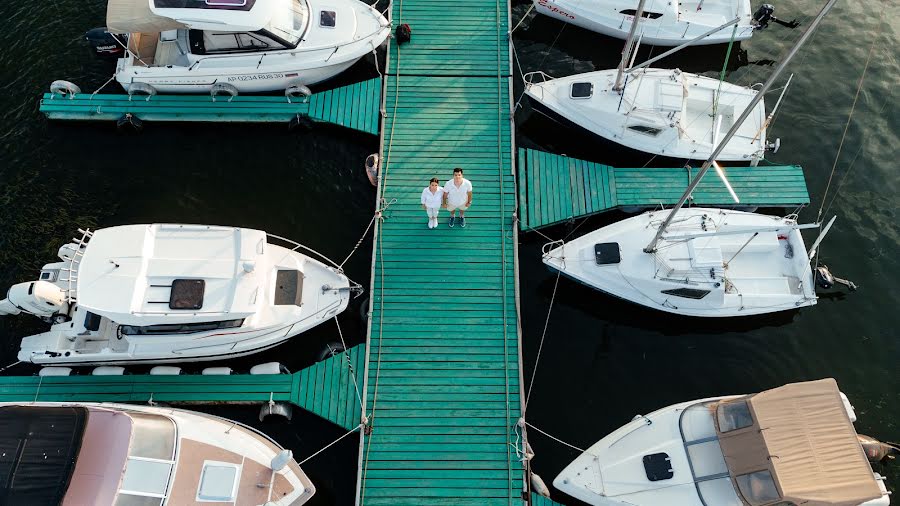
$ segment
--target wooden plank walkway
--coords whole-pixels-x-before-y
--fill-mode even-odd
[[[556,502],[549,498],[544,497],[536,493],[532,492],[531,497],[531,501],[530,506],[563,506],[563,504]]]
[[[376,135],[379,127],[381,96],[381,79],[373,79],[355,84],[313,94],[306,100],[297,97],[290,102],[283,96],[251,95],[240,95],[229,101],[227,96],[218,96],[214,102],[210,95],[158,95],[150,97],[136,95],[130,100],[128,94],[79,94],[70,99],[48,93],[44,94],[40,102],[40,109],[48,118],[56,120],[95,120],[116,121],[127,113],[146,121],[235,122],[288,122],[299,115],[320,122],[326,122]]]
[[[48,377],[30,376],[0,376],[0,402],[44,401],[49,402],[81,401],[86,402],[122,402],[145,403],[149,401],[170,403],[237,402],[241,403],[290,402],[349,430],[359,425],[361,414],[361,408],[351,374],[355,373],[360,384],[365,358],[365,345],[359,345],[293,374],[265,375],[236,374],[230,375],[188,375],[166,376],[144,374],[113,376],[80,375]]]
[[[413,41],[399,48],[391,41],[385,87],[385,111],[378,207],[394,199],[375,232],[366,386],[366,412],[371,418],[370,433],[361,439],[358,505],[523,505],[524,472],[513,446],[517,441],[514,427],[521,413],[519,329],[517,323],[515,184],[512,169],[512,136],[507,2],[495,0],[461,0],[452,5],[436,0],[393,1],[393,24],[410,23]],[[472,207],[466,214],[467,228],[447,227],[447,210],[440,211],[439,228],[430,231],[419,197],[431,177],[448,180],[454,167],[461,167],[474,186]]]
[[[520,230],[536,229],[621,207],[650,208],[662,205],[674,205],[687,187],[697,168],[690,171],[683,168],[618,168],[530,149],[519,149],[517,154]],[[755,167],[725,167],[728,178],[741,201],[739,206],[778,207],[795,208],[810,202],[803,172],[801,166],[761,166]],[[707,174],[694,193],[693,204],[726,207],[735,205],[726,188],[714,174]]]

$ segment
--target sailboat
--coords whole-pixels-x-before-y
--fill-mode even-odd
[[[832,378],[790,384],[751,395],[714,397],[679,403],[635,418],[629,423],[597,442],[565,468],[553,481],[554,488],[593,506],[740,506],[745,505],[890,506],[889,494],[882,477],[871,469],[863,444],[873,439],[857,434],[853,424],[856,420],[855,410]]]
[[[771,4],[764,4],[752,14],[749,0],[687,0],[676,2],[657,0],[651,0],[650,7],[638,16],[634,0],[533,0],[536,12],[608,36],[625,39],[629,33],[627,27],[639,16],[642,28],[642,42],[656,46],[674,46],[697,37],[696,45],[727,43],[731,40],[742,41],[751,38],[755,31],[767,28],[769,20],[790,27],[797,27],[796,22],[783,22],[773,16],[774,8]],[[736,29],[732,30],[729,25],[736,25]]]
[[[719,168],[715,161],[730,139],[742,126],[743,119],[752,114],[763,95],[835,2],[831,0],[787,55],[712,152],[673,209],[647,212],[596,230],[567,243],[551,242],[544,247],[543,261],[548,267],[596,289],[637,304],[680,315],[700,317],[721,317],[763,314],[814,305],[817,301],[810,259],[834,220],[829,223],[808,253],[800,229],[819,227],[819,224],[799,225],[794,216],[778,217],[740,211],[697,207],[681,209],[710,167]]]
[[[292,86],[312,85],[337,75],[380,46],[390,34],[390,24],[375,8],[358,0],[156,0],[109,0],[107,11],[107,28],[89,31],[87,37],[99,55],[125,54],[117,60],[115,79],[128,91],[175,93],[193,93],[210,92],[216,84],[238,92],[283,91]]]
[[[674,69],[649,68],[649,64],[697,40],[690,41],[643,64],[626,69],[634,51],[637,23],[633,23],[618,69],[595,71],[555,79],[540,71],[527,74],[525,90],[537,110],[562,123],[583,129],[605,140],[639,152],[682,160],[704,160],[727,131],[735,124],[738,128],[723,147],[717,160],[755,165],[768,150],[778,150],[779,142],[767,142],[767,125],[764,101],[757,98],[758,90]],[[735,116],[752,102],[754,104],[744,121],[737,122]],[[640,18],[646,0],[640,0],[635,17]]]
[[[29,505],[200,506],[214,504],[284,506],[302,506],[316,493],[314,485],[293,458],[292,453],[265,435],[238,422],[203,413],[166,407],[74,402],[30,402],[26,403],[0,403],[0,426],[3,436],[0,442],[6,474],[2,489],[3,504]]]
[[[291,241],[258,230],[219,226],[176,224],[122,225],[95,230],[80,230],[80,235],[58,249],[59,262],[44,265],[37,280],[13,285],[0,303],[0,315],[24,313],[35,315],[51,325],[48,331],[23,338],[18,356],[20,361],[46,365],[97,365],[188,362],[233,358],[267,350],[345,311],[352,291],[359,289],[333,262]]]

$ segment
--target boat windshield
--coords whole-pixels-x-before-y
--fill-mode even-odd
[[[288,42],[291,46],[296,47],[302,39],[307,27],[309,14],[305,0],[290,0],[287,10],[275,14],[265,29],[266,30]]]
[[[169,492],[169,485],[175,462],[177,432],[174,423],[168,418],[156,415],[130,412],[127,414],[133,419],[133,433],[126,465],[116,500],[115,506],[159,506],[163,504]]]
[[[737,495],[730,477],[715,429],[714,413],[714,404],[718,401],[710,401],[692,404],[680,416],[680,430],[689,464],[698,493],[703,504],[707,506],[741,506],[741,502]]]

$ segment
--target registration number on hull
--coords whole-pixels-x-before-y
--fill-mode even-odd
[[[238,82],[258,80],[267,80],[284,78],[286,76],[282,73],[267,73],[265,74],[245,75],[233,76],[226,77],[228,82]]]

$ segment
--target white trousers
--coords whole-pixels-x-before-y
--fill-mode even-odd
[[[438,212],[439,214],[440,207],[431,208],[429,207],[425,209],[429,218],[430,219],[439,217],[438,216]]]

